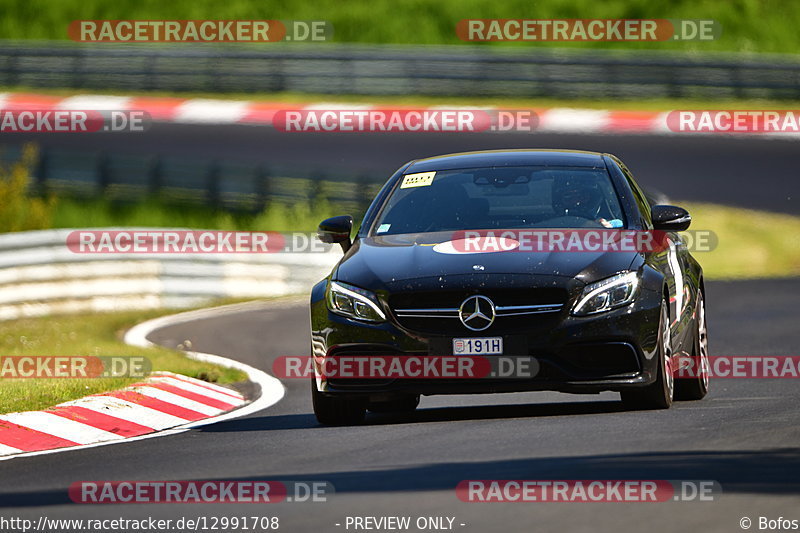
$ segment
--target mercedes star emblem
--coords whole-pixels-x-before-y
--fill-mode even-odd
[[[473,331],[481,331],[487,329],[494,322],[495,316],[495,307],[492,301],[484,296],[476,295],[468,297],[464,300],[459,309],[459,318],[464,326]]]

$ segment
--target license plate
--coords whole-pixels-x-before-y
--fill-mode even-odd
[[[503,353],[503,337],[485,337],[483,338],[457,338],[453,339],[453,355],[491,355]]]

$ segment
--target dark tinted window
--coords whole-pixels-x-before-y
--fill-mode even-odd
[[[620,204],[605,168],[575,167],[503,167],[465,169],[406,175],[392,193],[372,229],[373,234],[380,235],[475,229],[486,229],[542,227],[564,228],[577,227],[626,227]]]

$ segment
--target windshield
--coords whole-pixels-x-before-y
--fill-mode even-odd
[[[387,200],[383,209],[373,227],[373,235],[379,235],[484,229],[508,229],[538,227],[553,228],[576,228],[591,227],[624,228],[626,224],[618,198],[606,170],[588,167],[527,166],[523,167],[475,168],[408,174],[403,177]]]

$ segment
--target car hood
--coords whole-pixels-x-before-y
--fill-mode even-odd
[[[584,283],[590,283],[629,268],[639,254],[630,251],[582,252],[530,252],[510,251],[474,253],[457,252],[449,244],[449,234],[425,233],[370,237],[357,240],[340,263],[334,274],[335,279],[373,290],[391,287],[394,283],[412,279],[472,276],[512,275],[556,277],[574,279]]]

